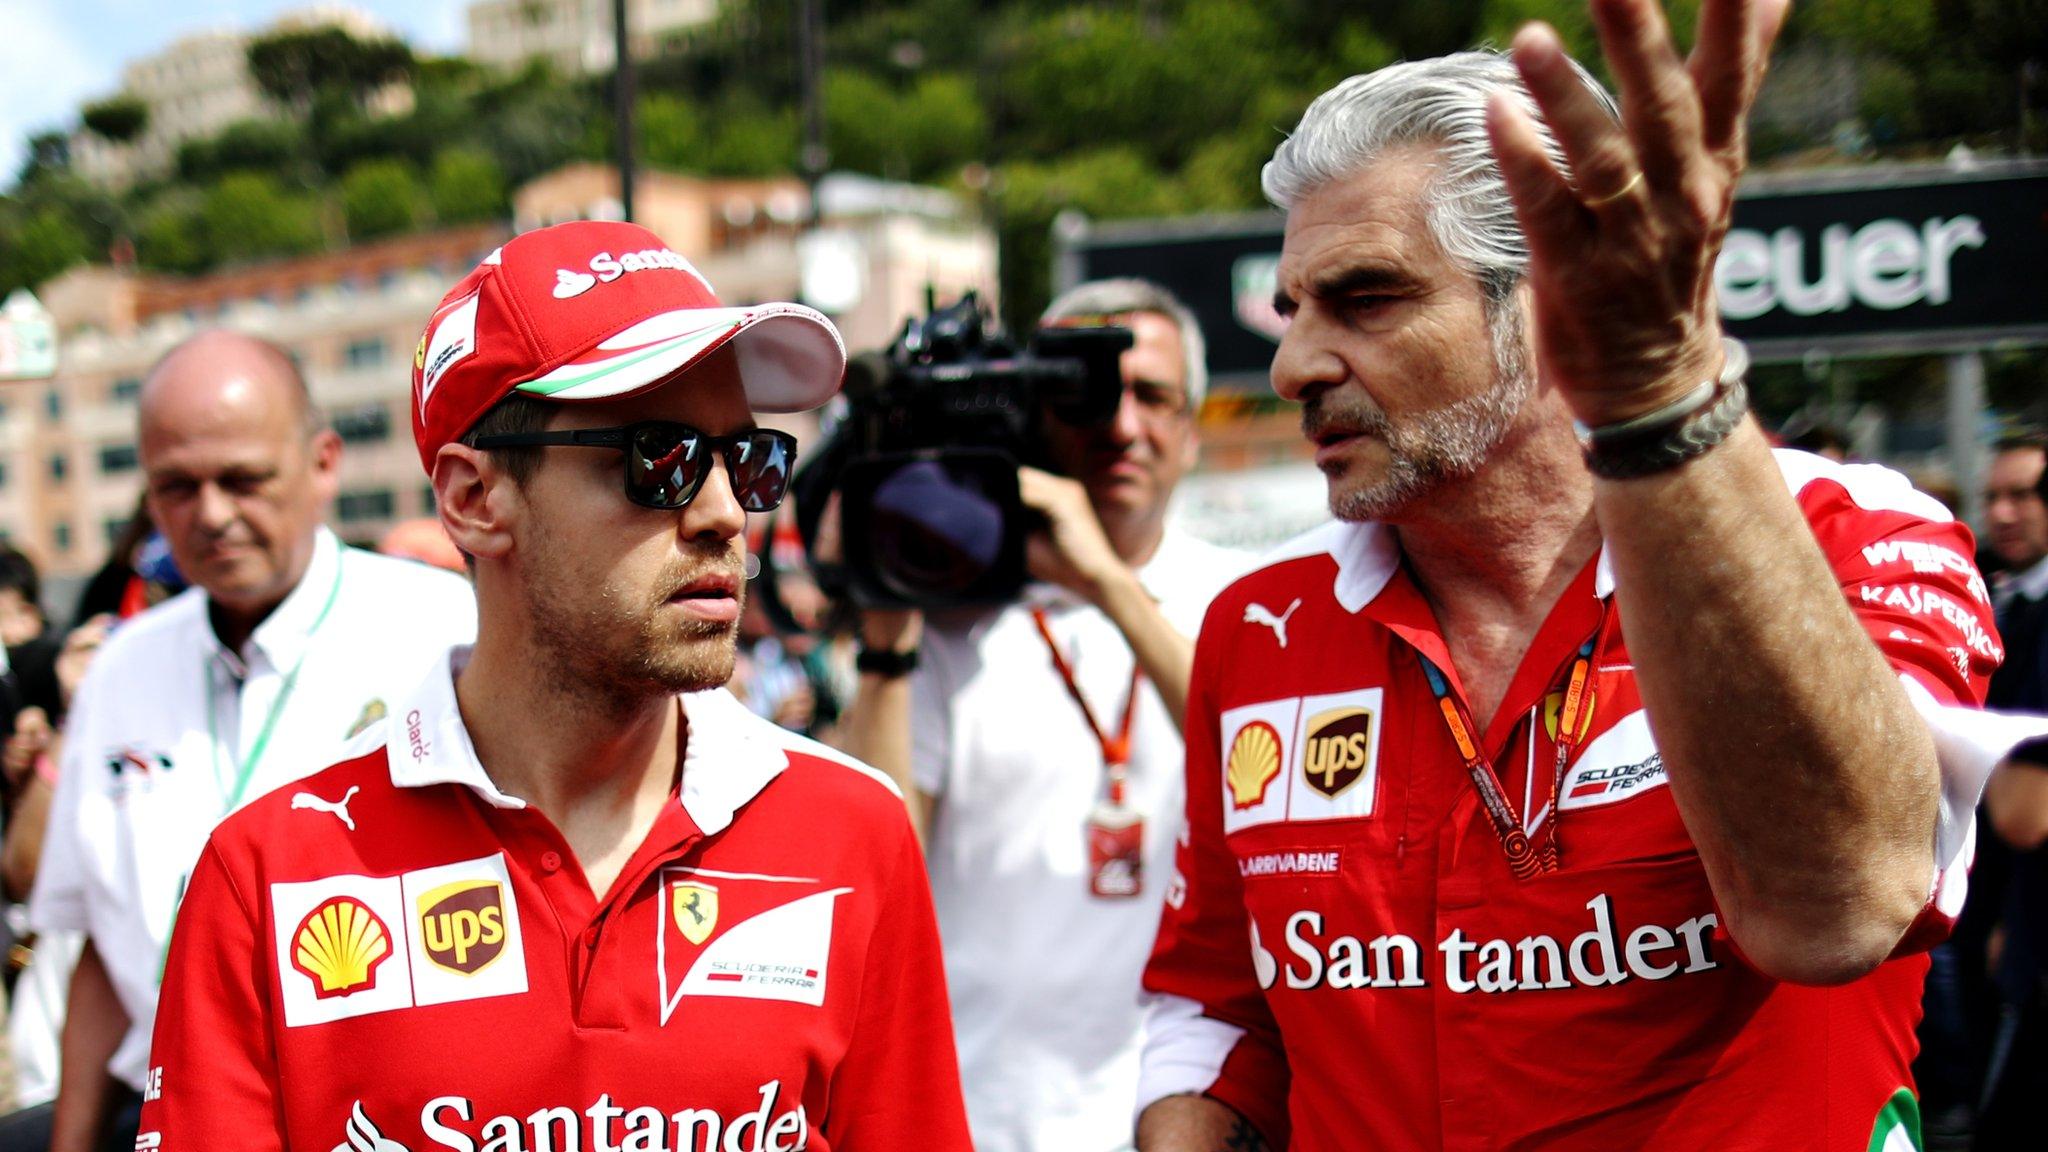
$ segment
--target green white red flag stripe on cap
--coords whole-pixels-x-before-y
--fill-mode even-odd
[[[655,342],[613,351],[600,346],[593,355],[568,363],[545,375],[517,386],[518,391],[564,400],[612,396],[651,383],[684,366],[742,328],[742,319],[734,318],[686,331]]]

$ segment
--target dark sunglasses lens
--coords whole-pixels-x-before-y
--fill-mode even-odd
[[[730,449],[728,461],[735,497],[746,512],[762,512],[772,510],[780,504],[788,487],[794,454],[789,440],[773,433],[759,432],[741,439]]]
[[[706,457],[704,438],[691,429],[674,424],[649,424],[636,427],[631,433],[631,447],[627,455],[627,493],[635,503],[654,508],[675,509],[687,504],[701,484]]]

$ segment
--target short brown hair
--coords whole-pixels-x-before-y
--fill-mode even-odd
[[[473,449],[483,437],[498,435],[525,435],[545,430],[556,406],[514,391],[492,406],[458,441]],[[520,484],[526,483],[538,469],[542,450],[536,446],[482,449],[499,468]]]

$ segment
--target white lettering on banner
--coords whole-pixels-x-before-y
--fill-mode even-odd
[[[604,1094],[580,1113],[565,1107],[543,1108],[522,1117],[508,1114],[487,1118],[475,1135],[482,1138],[481,1152],[567,1152],[579,1149],[617,1150],[632,1149],[647,1152],[798,1152],[808,1146],[809,1121],[802,1103],[778,1113],[775,1109],[783,1088],[778,1079],[759,1086],[760,1106],[730,1119],[709,1108],[687,1108],[665,1114],[655,1107],[628,1108]],[[451,1125],[469,1125],[475,1117],[475,1103],[465,1096],[445,1095],[429,1099],[419,1115],[423,1136],[450,1152],[480,1152],[476,1138]]]
[[[1721,967],[1711,954],[1707,934],[1719,925],[1717,915],[1708,912],[1671,927],[1644,923],[1622,934],[1615,927],[1611,897],[1601,893],[1584,905],[1594,919],[1592,927],[1567,941],[1542,933],[1517,940],[1468,938],[1462,928],[1454,928],[1436,947],[1442,958],[1444,988],[1456,994],[1551,990],[1612,985],[1631,979],[1659,981]],[[1352,935],[1326,936],[1324,915],[1311,909],[1291,914],[1285,925],[1285,946],[1292,957],[1279,974],[1287,988],[1298,990],[1425,987],[1420,944],[1407,934],[1387,934],[1364,940]],[[1261,986],[1272,985],[1262,974]],[[1255,957],[1259,950],[1254,927]]]
[[[1334,875],[1340,870],[1342,853],[1338,851],[1293,851],[1263,853],[1239,859],[1240,877],[1310,875]]]
[[[1867,545],[1861,550],[1865,561],[1875,569],[1905,561],[1916,573],[1933,574],[1948,571],[1965,577],[1969,592],[1983,604],[1991,604],[1991,598],[1980,573],[1972,561],[1947,547],[1922,541],[1900,540],[1886,540]]]
[[[1947,622],[1959,631],[1970,650],[1992,661],[2003,661],[2003,652],[1997,642],[1985,628],[1978,613],[1942,595],[1938,591],[1917,585],[1888,586],[1867,584],[1858,590],[1864,604],[1878,604],[1917,616],[1935,617]]]
[[[1770,234],[1742,228],[1730,229],[1715,269],[1715,284],[1723,314],[1738,321],[1759,317],[1780,307],[1799,317],[1847,310],[1853,303],[1879,310],[1895,310],[1919,303],[1947,305],[1953,297],[1952,258],[1963,248],[1984,248],[1987,238],[1980,219],[1966,215],[1948,219],[1933,216],[1917,227],[1899,219],[1879,219],[1853,231],[1841,223],[1824,228],[1819,239],[1819,278],[1806,280],[1808,238],[1797,228],[1787,227]]]

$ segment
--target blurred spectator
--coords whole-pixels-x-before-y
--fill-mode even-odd
[[[2008,863],[1998,845],[1987,845],[1979,871],[2007,873],[2002,899],[1972,910],[1981,918],[1996,908],[2000,946],[1985,956],[1995,967],[1999,1019],[1986,1066],[1975,1148],[1988,1152],[2043,1146],[2037,1103],[2048,1082],[2048,848],[2048,758],[2033,744],[1993,775],[1985,794],[1987,822],[2010,852]],[[2007,658],[1991,684],[1986,706],[2033,712],[2048,711],[2048,544],[2048,442],[2031,436],[2000,441],[1995,450],[1986,482],[1986,534],[1990,548],[2005,565],[1992,594]]]
[[[375,549],[383,555],[412,560],[458,574],[466,574],[466,565],[463,557],[437,518],[421,518],[399,522],[389,529]]]
[[[902,782],[928,849],[971,1127],[980,1152],[1102,1152],[1129,1147],[1142,1039],[1138,987],[1170,876],[1185,794],[1180,730],[1195,631],[1211,598],[1249,563],[1166,526],[1169,500],[1197,451],[1197,419],[1205,383],[1202,339],[1191,314],[1165,290],[1138,280],[1083,284],[1054,302],[1047,319],[1082,317],[1129,326],[1137,341],[1121,358],[1124,392],[1114,419],[1100,427],[1071,427],[1049,413],[1044,423],[1047,454],[1071,479],[1025,470],[1020,479],[1024,500],[1048,521],[1030,544],[1032,584],[1015,604],[934,615],[927,630],[917,613],[867,613],[858,703],[846,722],[849,747]]]
[[[276,346],[239,334],[209,331],[174,348],[146,377],[140,401],[139,448],[150,512],[180,570],[196,587],[118,627],[84,678],[63,733],[59,773],[30,904],[36,929],[87,933],[69,988],[62,1034],[62,1073],[55,1103],[0,1120],[0,1148],[47,1146],[55,1152],[133,1146],[163,956],[180,894],[213,824],[240,805],[331,761],[344,741],[385,713],[384,696],[412,683],[453,644],[473,636],[474,608],[467,585],[454,577],[342,547],[321,522],[336,493],[342,443],[321,421],[295,364]],[[150,546],[142,538],[130,555],[134,576],[154,584]]]
[[[125,620],[183,590],[186,584],[161,534],[157,532],[148,512],[145,492],[123,530],[110,549],[108,559],[84,587],[70,620],[77,623],[107,612]]]
[[[1777,438],[1782,446],[1810,452],[1838,462],[1846,461],[1850,454],[1850,445],[1846,436],[1834,426],[1802,413],[1789,419],[1778,429]]]

